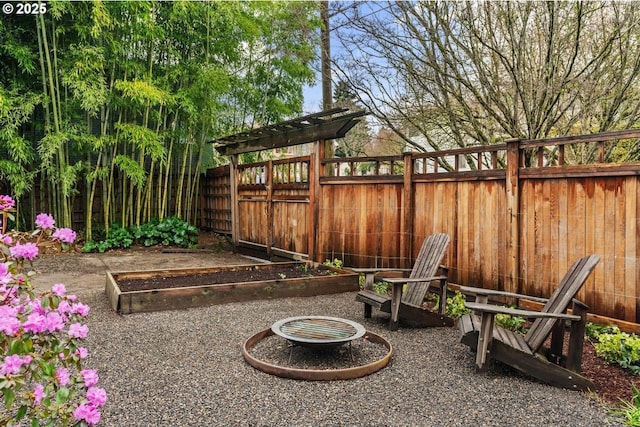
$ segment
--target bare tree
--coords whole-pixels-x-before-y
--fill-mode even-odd
[[[372,136],[365,116],[343,138],[335,140],[336,147],[335,152],[338,157],[351,157],[366,156],[366,146],[371,143]],[[349,109],[353,111],[362,110],[362,106],[358,104],[356,97],[345,82],[340,81],[336,84],[333,97],[335,100],[335,106]]]
[[[494,143],[508,137],[536,138],[628,128],[637,123],[640,116],[640,93],[637,89],[640,72],[640,3],[628,2],[397,2],[354,3],[348,8],[343,2],[333,24],[336,37],[341,44],[334,58],[334,67],[340,79],[346,81],[363,105],[417,149],[425,149],[412,142],[413,135],[423,135],[433,149]]]

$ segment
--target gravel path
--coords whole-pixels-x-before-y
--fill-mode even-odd
[[[362,316],[362,305],[354,301],[355,293],[231,304],[186,310],[119,316],[110,309],[102,292],[95,290],[83,294],[82,300],[92,307],[89,320],[90,334],[87,345],[90,350],[89,366],[98,369],[101,387],[106,388],[109,400],[102,413],[101,426],[470,426],[588,426],[615,425],[601,405],[589,395],[554,388],[528,380],[505,370],[496,369],[486,374],[474,374],[472,354],[459,342],[457,328],[407,329],[391,332],[386,329],[386,319],[382,314],[366,320]],[[308,382],[279,378],[256,370],[244,361],[240,350],[244,340],[282,318],[308,314],[324,315],[347,318],[362,323],[367,329],[388,339],[394,347],[394,357],[389,365],[377,373],[355,380],[327,382]]]

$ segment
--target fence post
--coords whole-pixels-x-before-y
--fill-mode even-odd
[[[520,248],[519,205],[520,187],[519,176],[520,154],[520,139],[514,138],[506,141],[507,146],[506,180],[505,184],[507,216],[506,239],[507,246],[506,251],[507,260],[506,265],[506,273],[505,290],[512,292],[519,292],[520,264]]]
[[[265,177],[262,179],[266,186],[266,214],[267,222],[266,245],[267,258],[271,259],[272,250],[274,242],[274,233],[273,194],[273,161],[269,160],[265,167]]]
[[[234,252],[236,252],[239,244],[239,223],[238,202],[238,174],[237,170],[238,164],[238,156],[234,154],[230,156],[230,184],[231,206],[231,229],[233,248]]]
[[[404,156],[403,192],[400,231],[400,268],[411,268],[412,262],[412,252],[413,222],[414,206],[412,182],[413,168],[412,154],[408,151]]]

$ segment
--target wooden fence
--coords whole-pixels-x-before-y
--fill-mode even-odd
[[[202,202],[204,216],[214,213],[225,218],[222,222],[206,217],[201,224],[217,224],[216,231],[231,232],[235,216],[238,242],[257,245],[273,255],[282,252],[321,261],[338,258],[347,266],[410,267],[425,236],[435,232],[447,232],[452,238],[445,260],[450,269],[450,282],[518,292],[538,296],[549,296],[572,262],[587,254],[597,253],[602,259],[579,296],[596,314],[640,324],[639,299],[640,269],[637,264],[640,247],[638,216],[640,210],[639,189],[640,163],[619,163],[619,147],[640,136],[640,131],[626,131],[587,136],[533,141],[512,140],[500,145],[389,157],[320,159],[315,156],[239,166],[231,180],[228,173],[208,174],[203,184],[209,188],[229,188],[229,193]],[[231,203],[233,188],[237,190],[235,203]]]

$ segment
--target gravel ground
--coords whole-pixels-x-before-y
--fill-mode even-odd
[[[81,300],[93,307],[89,317],[90,332],[87,344],[90,353],[87,366],[98,369],[101,387],[106,388],[109,400],[102,412],[101,426],[495,426],[589,426],[616,425],[605,409],[593,396],[550,387],[527,379],[499,367],[488,373],[476,374],[473,368],[473,356],[466,346],[459,344],[457,328],[403,329],[393,332],[388,331],[385,315],[377,314],[371,319],[362,318],[362,305],[354,301],[355,293],[230,304],[196,309],[119,316],[111,310],[102,291],[95,289],[82,293]],[[391,364],[377,372],[361,379],[327,382],[309,382],[279,378],[254,369],[244,361],[240,349],[246,339],[280,319],[300,315],[324,315],[351,319],[390,341],[395,349]]]

